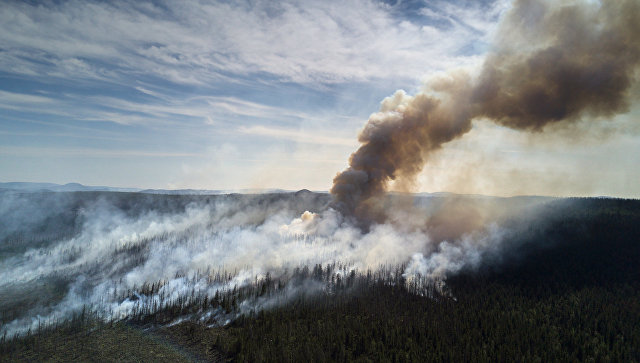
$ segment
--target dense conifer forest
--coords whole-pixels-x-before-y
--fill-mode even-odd
[[[640,362],[640,205],[639,201],[600,198],[556,199],[543,205],[537,214],[545,217],[532,221],[528,214],[517,215],[503,222],[521,233],[512,236],[499,257],[489,255],[483,264],[463,269],[441,280],[407,279],[403,274],[404,266],[387,266],[375,271],[351,271],[341,263],[301,267],[277,279],[268,277],[248,286],[226,290],[212,297],[192,295],[158,308],[142,306],[125,320],[104,320],[97,317],[88,308],[68,320],[14,337],[3,337],[0,346],[0,361],[59,361],[102,360],[139,361],[338,362],[501,361],[599,361]],[[288,288],[312,283],[321,284],[321,293],[299,293],[265,309],[243,309],[241,302],[280,296]],[[202,318],[179,321],[176,317],[195,316],[203,311],[214,311],[229,318],[226,323]],[[160,282],[137,289],[138,296],[152,295],[161,288]],[[223,280],[230,279],[223,271],[211,278]],[[122,299],[134,292],[122,291]]]

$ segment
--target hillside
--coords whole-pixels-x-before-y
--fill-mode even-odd
[[[640,201],[584,198],[545,201],[500,220],[501,226],[510,230],[498,254],[491,250],[483,251],[481,264],[467,266],[445,276],[444,285],[412,283],[403,276],[404,266],[391,266],[381,272],[359,271],[336,278],[340,265],[317,265],[295,271],[286,278],[266,279],[240,289],[227,291],[212,299],[196,298],[156,311],[140,311],[121,322],[101,323],[90,313],[22,338],[3,338],[0,357],[2,361],[45,360],[61,361],[95,359],[105,360],[240,361],[389,361],[640,361]],[[314,293],[300,293],[269,308],[242,311],[241,301],[281,296],[288,287],[320,282],[325,288]],[[225,311],[236,317],[227,324],[199,323],[197,318],[177,323],[179,317],[198,316],[204,311]],[[159,286],[140,290],[140,296],[151,295]],[[503,206],[514,200],[492,201]],[[443,205],[443,200],[432,200],[430,205]]]

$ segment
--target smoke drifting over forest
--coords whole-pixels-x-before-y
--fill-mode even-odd
[[[128,319],[143,311],[154,313],[174,304],[189,304],[260,283],[267,279],[286,282],[295,277],[295,269],[332,266],[334,278],[404,266],[401,272],[407,280],[419,275],[435,281],[461,269],[478,267],[483,259],[500,254],[503,238],[513,232],[498,225],[507,213],[526,210],[549,199],[543,198],[501,199],[457,199],[449,197],[424,197],[414,200],[411,217],[406,215],[392,223],[373,225],[366,234],[329,206],[332,198],[328,195],[303,191],[290,194],[189,196],[102,192],[56,193],[25,193],[3,192],[0,207],[3,217],[1,221],[0,307],[3,333],[21,333],[64,320],[84,309],[89,309],[105,319]],[[246,298],[238,301],[235,312],[217,310],[193,312],[172,319],[205,319],[207,323],[221,324],[241,314],[282,304],[300,294],[327,293],[330,285],[306,279],[295,284],[284,284],[275,297]],[[445,218],[454,211],[455,218]],[[403,210],[397,209],[397,215],[402,216]],[[465,230],[456,223],[465,223]]]
[[[480,70],[475,73],[461,70],[450,72],[427,81],[422,92],[412,97],[400,90],[382,102],[379,112],[372,114],[359,137],[362,146],[350,156],[350,167],[335,177],[331,192],[336,198],[335,208],[360,219],[381,221],[385,218],[378,201],[391,182],[400,190],[409,190],[432,153],[471,130],[473,118],[486,118],[509,128],[530,132],[544,132],[546,125],[572,123],[584,120],[583,128],[590,128],[590,123],[601,121],[628,110],[631,101],[629,93],[640,59],[640,5],[636,0],[592,2],[523,0],[515,2],[500,24],[495,41]]]
[[[630,92],[640,58],[640,4],[636,1],[574,2],[530,1],[516,1],[499,26],[496,40],[479,71],[453,71],[427,81],[422,92],[412,97],[401,90],[382,101],[380,111],[371,115],[359,137],[362,146],[350,156],[350,167],[335,177],[330,195],[305,192],[256,196],[153,196],[131,193],[5,193],[0,200],[2,250],[0,270],[2,325],[0,333],[21,333],[65,318],[87,306],[105,319],[127,318],[143,307],[152,313],[178,301],[197,299],[274,278],[286,280],[297,267],[341,263],[333,272],[337,277],[397,264],[406,280],[420,276],[436,281],[465,268],[476,268],[488,259],[501,259],[506,240],[524,230],[504,222],[510,217],[526,212],[528,222],[541,222],[534,206],[549,199],[417,198],[385,194],[391,182],[396,189],[409,191],[431,154],[472,129],[472,120],[483,117],[510,128],[530,132],[545,132],[547,125],[578,123],[581,128],[628,110],[632,100]],[[323,291],[327,285],[310,282],[284,288],[279,300],[304,292]],[[263,298],[240,301],[236,314],[272,306],[282,301]],[[205,316],[221,323],[234,317],[222,311],[200,311],[197,320]]]

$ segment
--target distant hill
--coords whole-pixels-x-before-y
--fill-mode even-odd
[[[0,192],[5,191],[34,192],[40,192],[44,191],[59,192],[97,191],[122,192],[136,192],[150,194],[188,195],[199,195],[222,194],[236,193],[245,194],[285,193],[293,192],[289,190],[279,189],[249,189],[227,190],[193,189],[151,189],[129,188],[102,186],[88,186],[77,183],[58,184],[52,183],[20,182],[6,182],[0,184]]]
[[[7,182],[5,183],[0,183],[0,189],[5,190],[11,190],[24,192],[39,191],[69,192],[80,191],[106,191],[129,192],[137,192],[142,189],[136,188],[125,188],[102,186],[87,186],[77,183],[68,183],[63,185],[59,184],[51,183],[18,182]]]
[[[41,191],[62,192],[96,191],[121,192],[135,192],[149,194],[180,195],[205,195],[228,194],[256,194],[289,193],[293,192],[302,193],[316,193],[325,194],[329,192],[325,191],[302,189],[298,191],[276,188],[258,189],[260,188],[224,190],[226,189],[154,189],[130,188],[103,186],[89,186],[74,182],[65,184],[30,182],[0,182],[0,193],[8,191],[29,192],[43,192]],[[488,199],[503,198],[493,196],[477,194],[459,194],[448,192],[427,192],[411,193],[389,192],[389,195],[402,195],[409,194],[419,197],[459,197],[481,199]],[[507,197],[512,199],[535,200],[548,200],[555,199],[554,197],[540,196],[515,196]],[[600,198],[609,198],[605,196]]]

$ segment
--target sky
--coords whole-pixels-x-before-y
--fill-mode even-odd
[[[400,89],[415,95],[430,76],[449,70],[478,68],[490,48],[500,17],[510,6],[509,0],[481,1],[372,1],[366,0],[332,1],[7,1],[0,3],[0,182],[19,181],[64,183],[75,182],[118,187],[231,190],[261,188],[329,190],[334,176],[348,166],[348,156],[358,148],[357,135],[371,114],[379,109],[381,100]],[[499,195],[611,196],[640,197],[640,108],[633,105],[628,113],[605,121],[602,131],[577,137],[569,131],[546,135],[527,135],[479,119],[467,135],[450,143],[427,162],[415,188],[415,192],[447,192]]]

